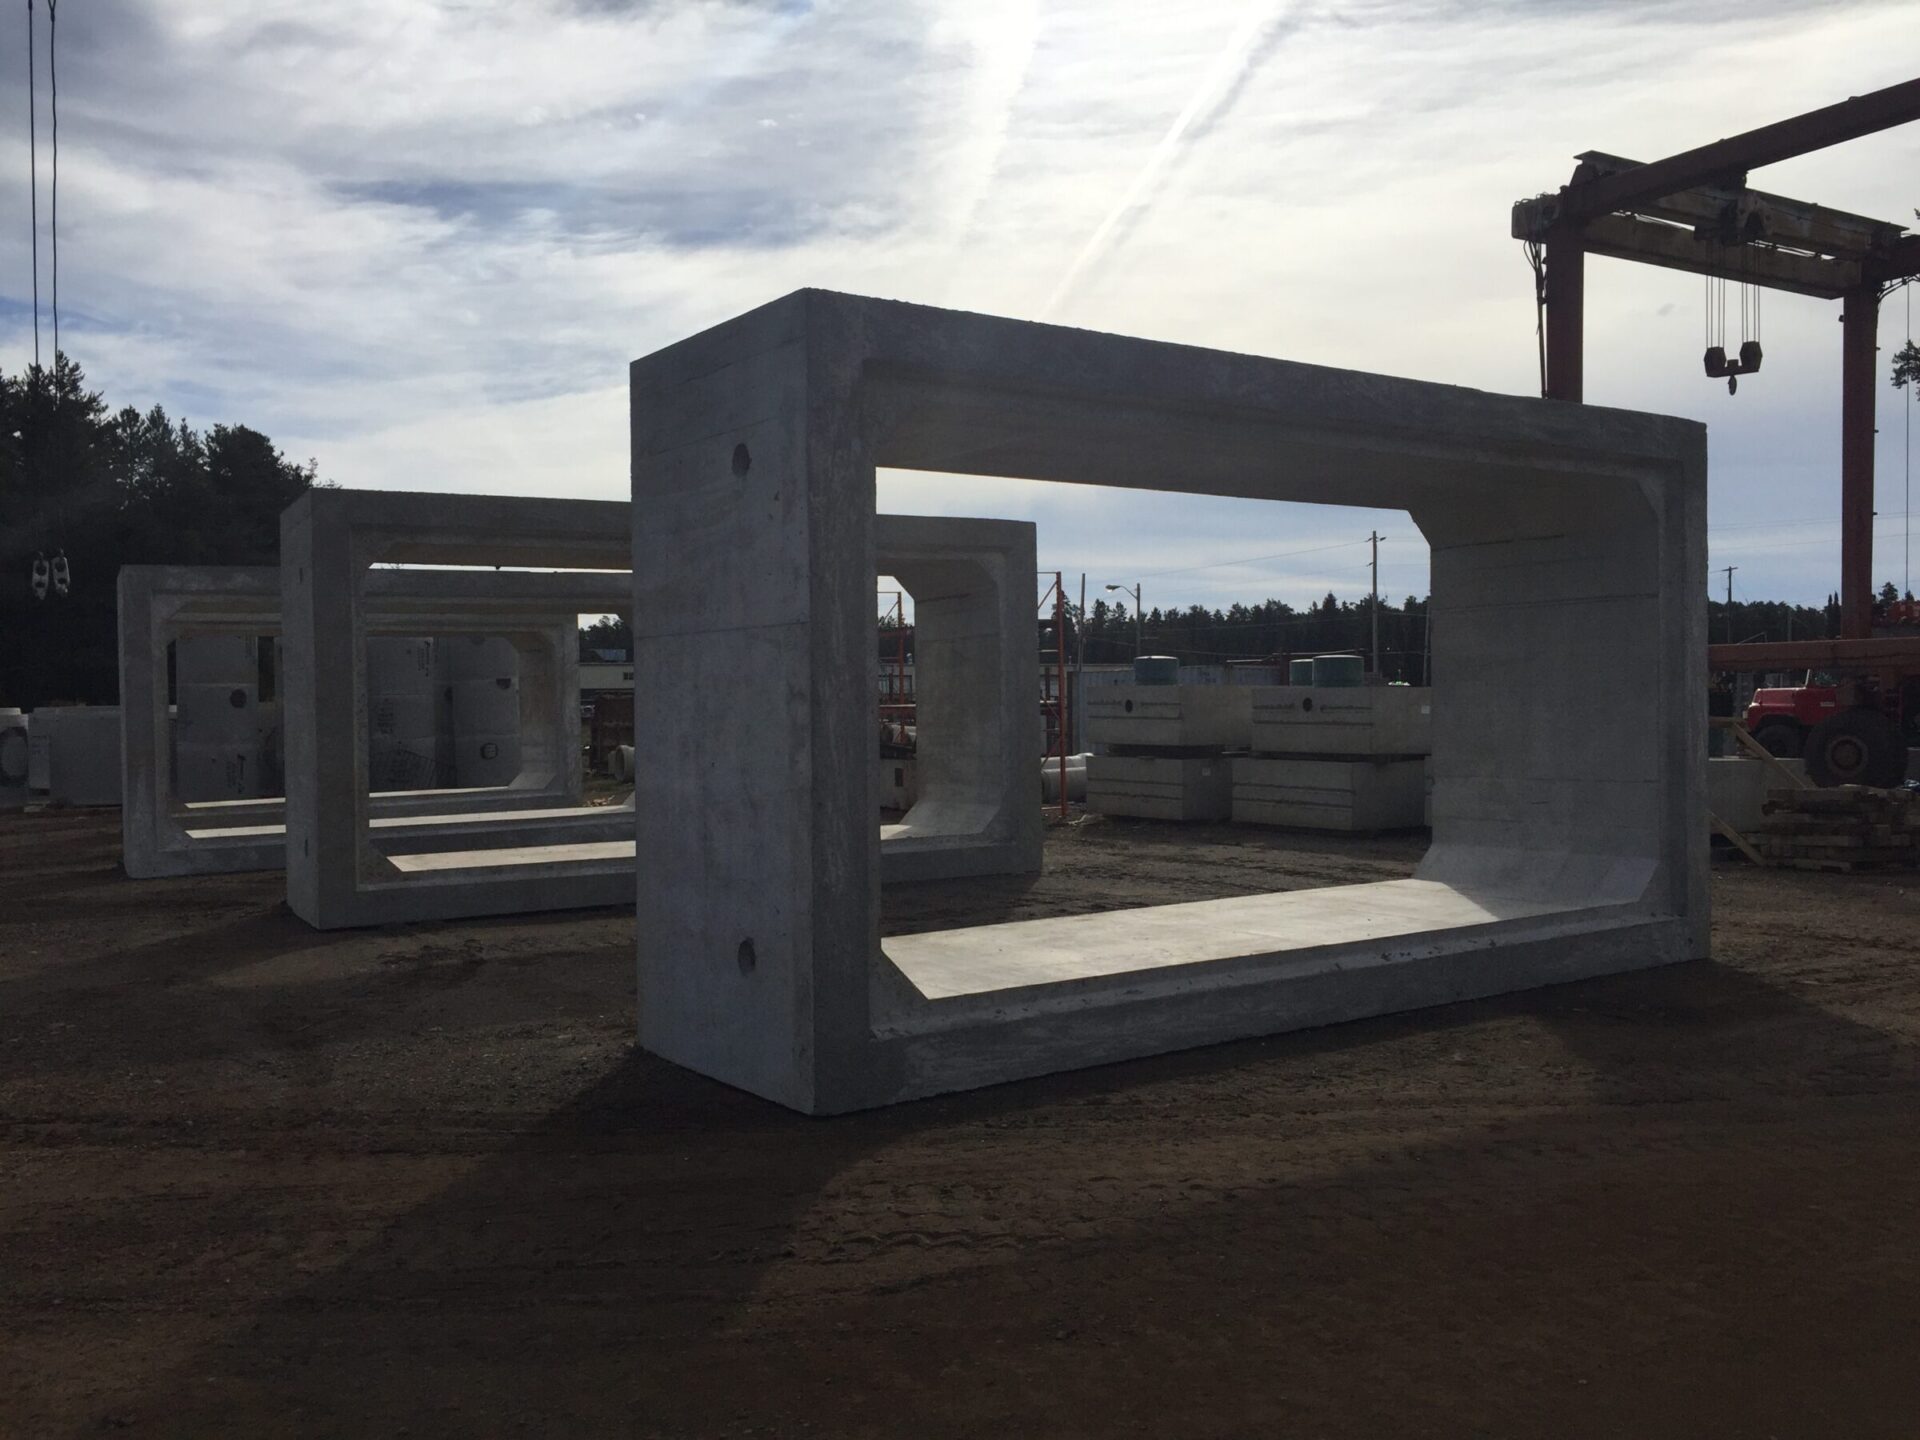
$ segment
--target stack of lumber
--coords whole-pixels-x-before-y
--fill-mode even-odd
[[[1763,807],[1764,821],[1749,838],[1767,863],[1791,868],[1842,871],[1889,867],[1920,868],[1920,791],[1847,786],[1827,789],[1772,789]]]

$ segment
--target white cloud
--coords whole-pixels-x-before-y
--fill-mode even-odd
[[[1899,3],[1429,3],[1407,0],[902,0],[313,4],[101,0],[62,11],[62,336],[111,400],[259,426],[331,478],[358,485],[618,495],[626,483],[625,361],[804,284],[1037,318],[1055,294],[1064,323],[1524,393],[1535,387],[1530,280],[1506,225],[1512,200],[1562,183],[1577,151],[1593,147],[1644,159],[1905,77]],[[1597,261],[1589,267],[1589,399],[1704,418],[1712,426],[1714,563],[1737,564],[1744,593],[1821,599],[1837,580],[1838,329],[1831,304],[1769,296],[1766,370],[1730,398],[1699,375],[1699,280]],[[1213,563],[1395,531],[1382,566],[1394,594],[1420,587],[1425,559],[1403,518],[1028,486],[883,478],[883,503],[1026,515],[1041,522],[1042,563],[1120,580],[1154,570],[1165,603],[1357,593],[1365,574],[1339,552],[1244,567]],[[1920,130],[1896,131],[1761,172],[1764,187],[1901,221],[1919,204]],[[0,233],[0,362],[15,368],[30,351],[26,226]],[[1883,387],[1879,573],[1900,574],[1900,396]],[[25,215],[24,126],[0,136],[0,210]],[[0,107],[24,117],[22,76],[0,75]]]

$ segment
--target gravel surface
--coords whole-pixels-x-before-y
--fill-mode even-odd
[[[0,814],[0,1435],[209,1435],[1438,1436],[1913,1437],[1920,1423],[1920,878],[1764,873],[1717,860],[1713,961],[1089,1071],[834,1120],[806,1120],[636,1052],[632,915],[597,912],[318,935],[287,914],[278,875],[138,882],[120,876],[115,812]],[[1422,844],[1098,821],[1052,828],[1041,878],[913,887],[888,894],[890,932],[1405,875]]]

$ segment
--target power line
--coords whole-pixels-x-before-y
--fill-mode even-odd
[[[34,339],[34,362],[37,369],[40,364],[39,325],[37,191],[37,114],[33,0],[27,0],[27,52],[29,64],[30,195],[33,307]]]
[[[57,0],[47,0],[49,23],[49,65],[51,96],[52,142],[52,160],[50,233],[52,270],[51,300],[56,371],[60,360],[58,287],[59,279],[58,250],[58,115],[56,53],[57,47]]]

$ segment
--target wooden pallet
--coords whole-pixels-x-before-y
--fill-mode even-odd
[[[1847,786],[1828,789],[1779,788],[1769,790],[1760,827],[1746,837],[1760,863],[1788,868],[1846,873],[1876,869],[1920,869],[1920,791]]]

